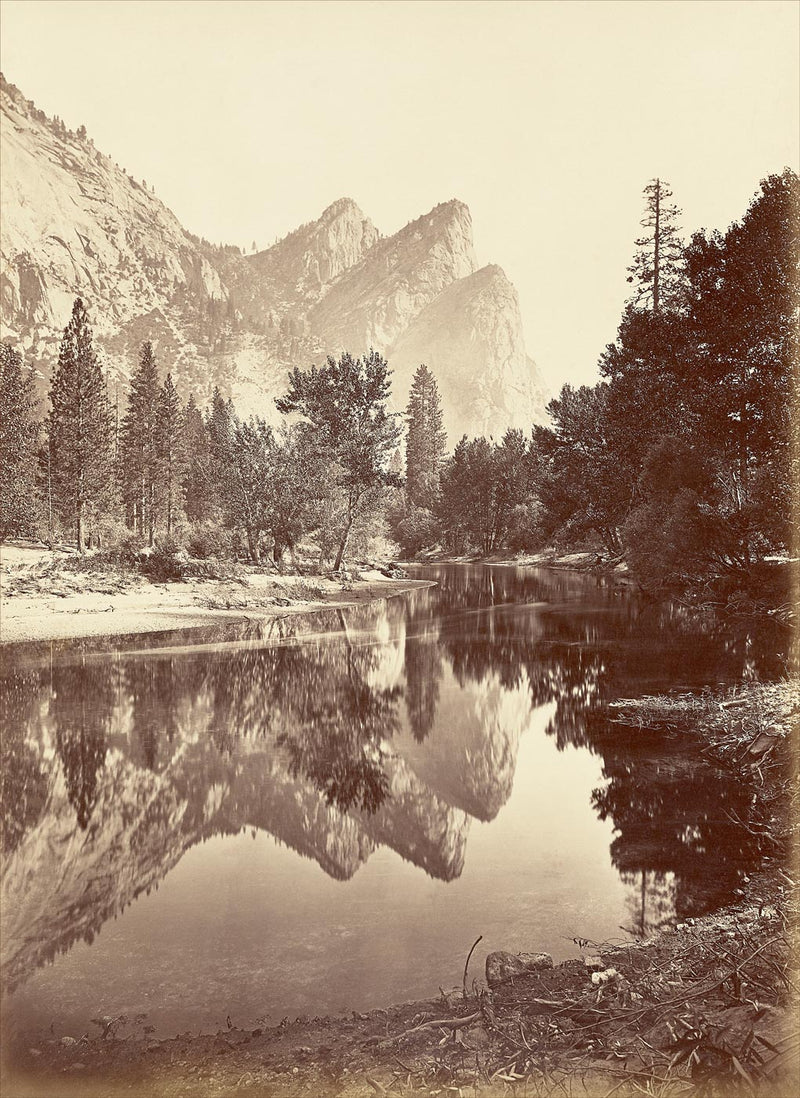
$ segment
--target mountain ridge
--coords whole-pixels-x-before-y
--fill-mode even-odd
[[[503,274],[492,275],[493,293],[476,274],[496,266],[480,267],[474,254],[471,213],[456,197],[442,203],[385,237],[351,197],[343,196],[268,248],[245,255],[237,246],[215,246],[188,232],[155,193],[97,150],[85,131],[71,132],[57,118],[50,119],[2,77],[0,95],[3,170],[0,236],[2,335],[20,344],[44,394],[75,295],[84,297],[112,388],[124,392],[142,340],[152,340],[163,370],[170,369],[180,393],[206,401],[215,385],[232,397],[241,414],[258,413],[277,423],[274,398],[285,389],[288,370],[349,350],[360,355],[372,347],[385,356],[393,370],[393,407],[403,411],[415,368],[425,361],[439,380],[450,444],[463,433],[495,433],[544,421],[546,394],[535,365],[527,354],[516,292]]]

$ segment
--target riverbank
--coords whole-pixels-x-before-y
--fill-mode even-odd
[[[595,551],[565,552],[550,548],[533,553],[520,553],[512,556],[507,552],[500,552],[488,555],[471,554],[458,556],[444,553],[424,553],[406,563],[443,564],[454,563],[481,564],[493,566],[532,567],[545,567],[614,577],[621,584],[630,582],[628,578],[628,567],[623,558],[605,558]]]
[[[691,740],[735,772],[751,793],[754,811],[739,824],[760,843],[761,871],[742,881],[735,903],[713,914],[677,923],[654,939],[629,944],[578,942],[582,956],[554,967],[542,955],[520,961],[508,955],[488,959],[486,980],[466,966],[462,987],[428,1000],[343,1017],[285,1019],[276,1027],[244,1030],[232,1025],[218,1033],[154,1040],[133,1017],[98,1019],[91,1034],[58,1034],[32,1043],[20,1035],[8,1042],[3,1094],[58,1098],[126,1094],[155,1096],[258,1095],[360,1098],[373,1094],[584,1095],[682,1094],[787,1096],[796,1092],[798,1055],[796,965],[791,956],[798,911],[797,873],[787,862],[797,831],[798,780],[791,768],[800,698],[800,683],[796,677],[778,685],[753,684],[718,693],[644,698],[617,703],[607,714],[635,734],[652,729]]]
[[[341,608],[431,585],[428,581],[409,579],[398,569],[369,567],[335,575],[296,575],[232,565],[217,567],[211,562],[197,562],[197,574],[167,581],[154,581],[134,570],[87,557],[84,562],[74,555],[37,548],[3,545],[0,554],[0,639],[4,644],[112,636],[199,628],[216,622],[259,621],[317,610]]]

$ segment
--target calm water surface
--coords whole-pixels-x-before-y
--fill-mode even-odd
[[[100,1015],[145,1015],[158,1034],[240,1025],[384,1005],[459,984],[467,949],[480,933],[484,938],[471,963],[477,976],[490,949],[549,950],[557,960],[578,954],[573,938],[623,939],[722,904],[757,857],[730,818],[748,813],[742,793],[722,773],[665,738],[622,731],[597,713],[613,697],[777,676],[781,672],[784,637],[715,625],[675,606],[647,604],[594,578],[536,569],[445,566],[414,570],[439,586],[364,606],[197,635],[18,647],[8,650],[3,676],[2,949],[5,1023],[15,1029],[81,1033]]]

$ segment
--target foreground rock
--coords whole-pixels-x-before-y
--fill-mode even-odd
[[[506,981],[529,973],[553,968],[553,960],[549,953],[530,953],[512,954],[505,951],[494,951],[487,956],[485,968],[487,983],[491,989]]]

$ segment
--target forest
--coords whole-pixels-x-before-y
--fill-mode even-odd
[[[656,178],[645,187],[642,229],[628,273],[631,290],[615,337],[600,356],[597,385],[563,388],[548,406],[550,425],[508,431],[501,439],[464,437],[448,448],[434,369],[418,366],[404,415],[390,411],[391,365],[375,350],[329,357],[323,365],[290,371],[285,392],[274,401],[284,420],[279,428],[241,412],[216,388],[207,407],[177,391],[167,362],[158,362],[152,343],[143,342],[123,410],[111,402],[85,303],[77,299],[62,339],[45,410],[36,399],[33,375],[12,340],[0,344],[0,537],[33,537],[127,560],[146,560],[162,577],[179,576],[185,559],[227,558],[297,568],[307,564],[340,571],[350,559],[371,555],[510,555],[548,548],[593,550],[605,562],[624,561],[640,586],[653,591],[718,586],[741,589],[767,556],[787,552],[797,539],[800,451],[797,400],[800,178],[788,169],[763,180],[746,212],[724,232],[699,230],[684,242],[672,191]]]

